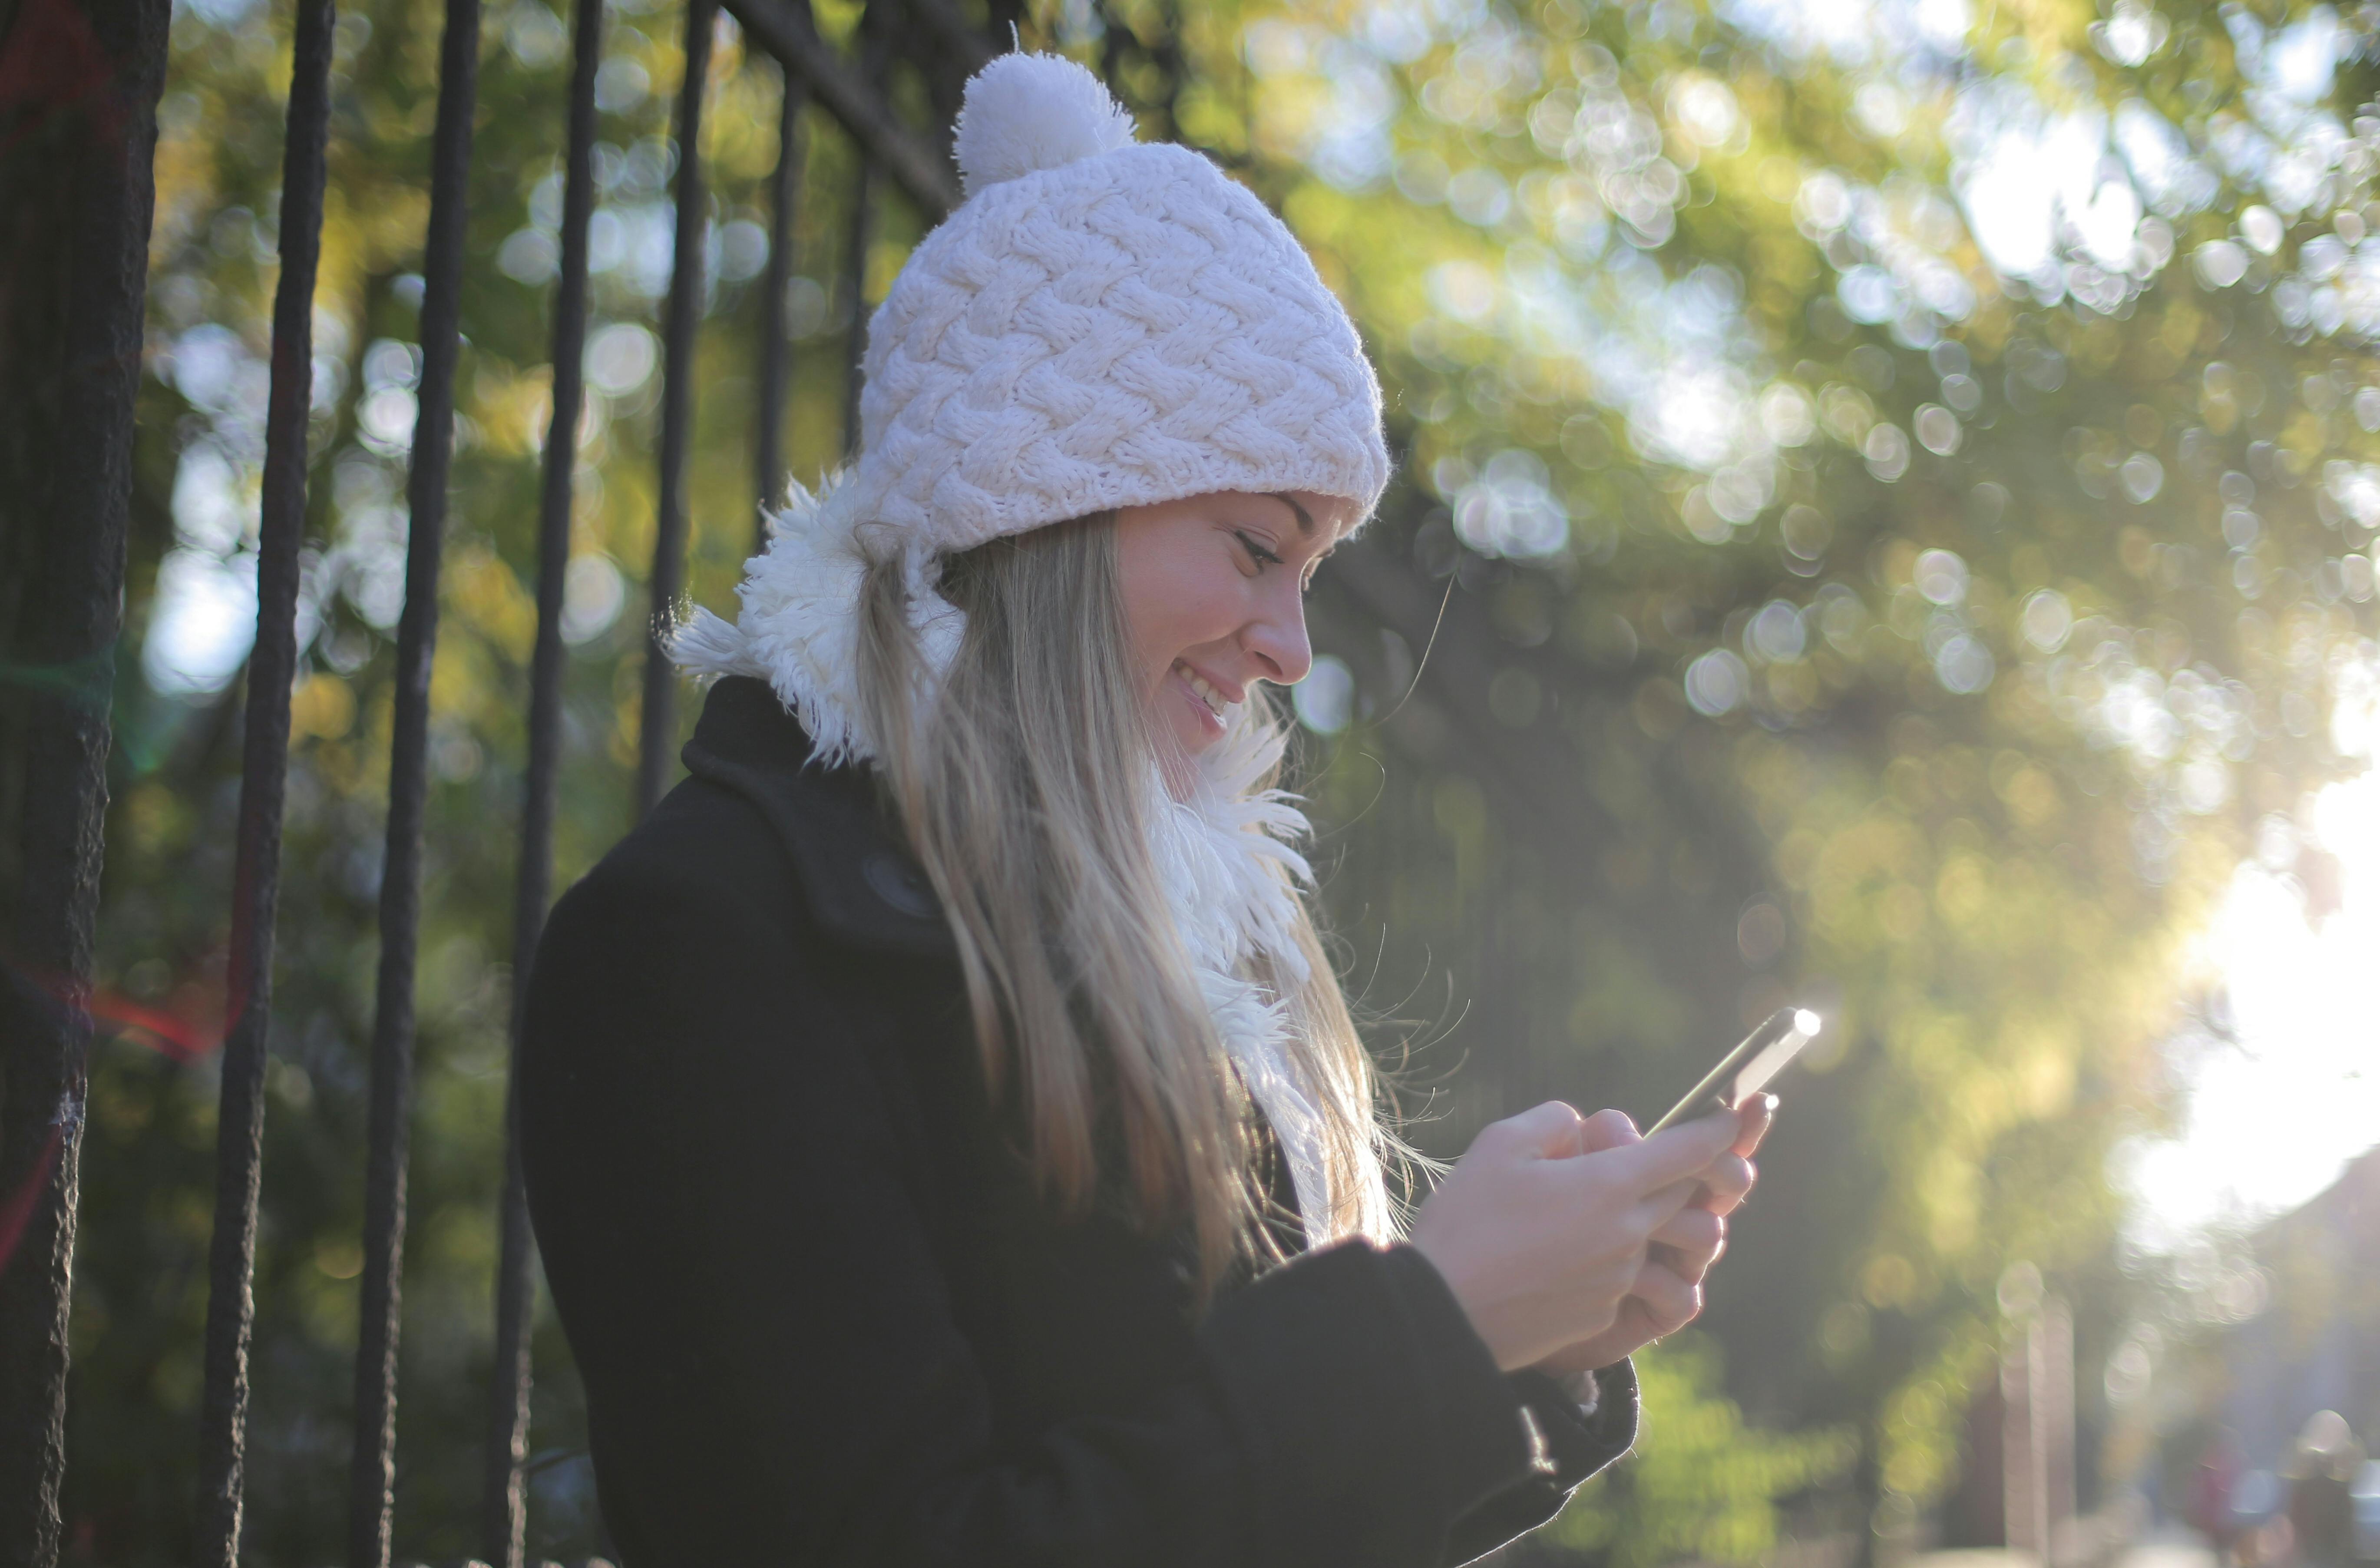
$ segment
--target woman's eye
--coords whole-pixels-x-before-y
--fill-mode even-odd
[[[1243,530],[1234,530],[1234,535],[1252,558],[1260,567],[1265,565],[1281,565],[1283,559]]]

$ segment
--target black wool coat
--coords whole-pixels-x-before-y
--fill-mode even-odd
[[[692,774],[556,906],[534,962],[517,1080],[521,1146],[533,1222],[554,1299],[584,1380],[600,1503],[625,1568],[965,1568],[1007,1563],[1101,1568],[1429,1568],[1467,1562],[1551,1517],[1580,1481],[1626,1451],[1636,1428],[1636,1387],[1626,1362],[1604,1370],[1591,1416],[1541,1373],[1500,1371],[1438,1270],[1415,1248],[1351,1239],[1235,1282],[1194,1319],[1188,1234],[1160,1242],[1135,1233],[1114,1204],[1063,1222],[1032,1196],[1014,1113],[990,1103],[947,926],[862,771],[808,767],[810,741],[761,681],[732,677],[714,686],[685,760]],[[1293,1188],[1266,1132],[1269,1180],[1296,1248]]]

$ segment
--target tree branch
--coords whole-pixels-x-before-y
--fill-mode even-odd
[[[884,99],[860,81],[839,54],[819,35],[803,0],[724,0],[727,8],[751,36],[786,69],[803,79],[815,96],[862,147],[867,155],[896,181],[930,223],[946,215],[963,199],[953,172],[917,135],[900,123]]]
[[[906,10],[929,28],[940,47],[959,64],[965,75],[972,75],[1002,51],[1002,40],[989,38],[970,25],[949,0],[905,0]]]

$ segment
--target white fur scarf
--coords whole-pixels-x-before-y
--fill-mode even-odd
[[[1310,1247],[1337,1239],[1319,1105],[1289,1046],[1288,1007],[1246,975],[1259,957],[1288,985],[1303,985],[1309,969],[1295,942],[1292,882],[1310,881],[1310,868],[1293,845],[1308,832],[1308,822],[1284,791],[1253,787],[1278,758],[1282,740],[1234,721],[1220,742],[1202,755],[1191,790],[1178,798],[1152,772],[1154,857],[1220,1039],[1275,1133],[1291,1170]],[[919,647],[938,676],[959,647],[965,615],[935,591],[933,565],[903,531],[874,528],[859,518],[848,478],[838,472],[813,494],[794,483],[784,510],[773,516],[766,552],[747,562],[735,624],[699,609],[672,637],[673,658],[699,677],[740,674],[765,679],[808,730],[822,764],[864,761],[876,755],[856,702],[857,608],[871,546],[901,553]]]

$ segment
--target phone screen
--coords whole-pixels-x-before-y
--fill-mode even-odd
[[[1736,1108],[1775,1078],[1819,1032],[1823,1023],[1814,1012],[1788,1006],[1774,1013],[1731,1051],[1645,1133],[1645,1136],[1704,1111]]]

